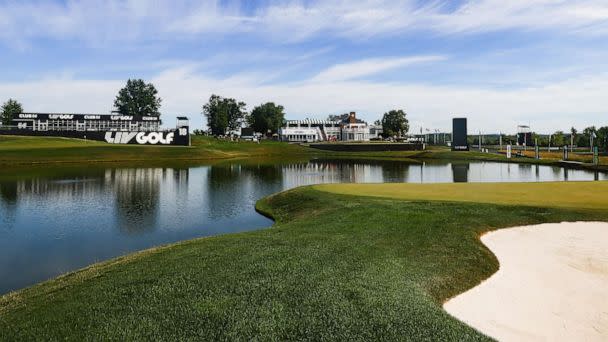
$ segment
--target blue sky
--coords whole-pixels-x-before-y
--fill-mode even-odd
[[[166,125],[171,126],[176,115],[189,115],[195,128],[205,124],[199,110],[212,93],[244,100],[250,108],[267,100],[285,105],[288,118],[325,117],[329,114],[357,111],[360,117],[373,121],[392,108],[405,108],[415,131],[421,128],[449,130],[451,116],[469,116],[471,131],[513,132],[518,124],[529,123],[535,130],[545,132],[591,125],[608,125],[608,2],[604,0],[482,0],[460,1],[383,0],[353,1],[179,1],[177,5],[170,1],[0,1],[0,101],[17,97],[28,111],[77,112],[110,112],[116,92],[128,78],[143,78],[155,84],[163,100],[162,112]]]

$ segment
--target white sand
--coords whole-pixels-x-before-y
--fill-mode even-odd
[[[576,223],[547,224],[500,230],[483,235],[482,240],[499,259],[500,270],[478,286],[448,301],[444,307],[450,314],[487,335],[502,341],[608,341],[608,223]]]

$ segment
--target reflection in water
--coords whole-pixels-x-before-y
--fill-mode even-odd
[[[469,164],[470,163],[453,163],[451,164],[453,176],[453,182],[457,183],[460,182],[468,182]]]
[[[558,167],[536,166],[533,173],[530,165],[429,161],[422,163],[408,163],[397,161],[376,161],[315,159],[309,162],[291,163],[234,163],[186,168],[92,168],[70,167],[58,170],[46,168],[33,175],[7,179],[0,178],[0,293],[19,288],[96,262],[141,249],[191,238],[262,228],[270,225],[272,221],[254,212],[255,201],[266,195],[297,186],[321,183],[354,182],[436,182],[501,181],[598,180],[607,179],[606,174],[575,170],[566,171]]]
[[[17,188],[18,186],[16,182],[3,182],[1,183],[0,184],[0,196],[5,204],[15,204],[17,200]]]
[[[164,173],[163,169],[152,168],[150,169],[116,169],[106,170],[104,182],[112,186],[115,195],[116,215],[115,215],[119,229],[125,233],[134,234],[146,232],[154,229],[157,219],[160,194],[160,185],[161,179]]]

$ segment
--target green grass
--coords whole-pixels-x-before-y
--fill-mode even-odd
[[[0,165],[64,163],[121,162],[171,162],[206,161],[215,159],[290,156],[307,155],[311,154],[308,148],[296,145],[270,141],[265,141],[260,144],[249,142],[235,142],[219,140],[207,137],[192,136],[192,147],[170,146],[113,145],[100,142],[94,142],[74,139],[47,137],[30,137],[0,136]]]
[[[608,201],[601,207],[586,208],[583,196],[563,207],[558,201],[540,203],[545,207],[429,201],[407,201],[396,198],[368,197],[337,194],[306,187],[274,195],[258,202],[258,209],[277,220],[271,229],[194,240],[146,251],[92,266],[33,287],[0,297],[0,340],[7,340],[253,340],[421,340],[438,341],[487,340],[484,336],[448,315],[440,306],[445,300],[474,286],[498,270],[498,260],[478,241],[481,233],[509,226],[569,220],[608,220]],[[589,189],[594,198],[606,194],[602,184]],[[519,204],[519,198],[511,198],[509,204]],[[526,196],[539,190],[531,187]],[[407,198],[399,192],[390,196]],[[550,184],[545,190],[550,191],[556,184]],[[436,190],[429,186],[428,194]]]
[[[380,197],[405,200],[446,201],[497,204],[528,206],[601,210],[608,209],[608,182],[539,182],[537,183],[463,183],[417,184],[406,183],[392,184],[388,183],[380,184],[326,184],[313,186],[317,190],[349,195]]]
[[[509,162],[554,165],[560,164],[558,159],[536,160],[532,158],[516,158],[509,160],[503,155],[489,153],[469,152],[455,152],[443,147],[431,146],[425,151],[354,152],[340,152],[324,151],[298,145],[272,141],[264,141],[260,144],[249,142],[234,142],[199,136],[192,136],[192,147],[163,146],[114,145],[98,142],[75,139],[48,137],[0,136],[0,165],[19,165],[73,163],[130,163],[135,165],[150,164],[163,164],[175,162],[186,163],[207,162],[220,159],[240,158],[286,158],[323,157],[357,159],[377,159],[410,161],[415,160],[452,160]],[[578,166],[578,168],[608,170],[605,157],[599,167],[588,164]]]

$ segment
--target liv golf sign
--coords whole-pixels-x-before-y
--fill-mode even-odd
[[[134,144],[147,145],[145,144],[154,145],[172,145],[174,138],[174,132],[105,132],[105,141],[109,143],[118,144]]]

